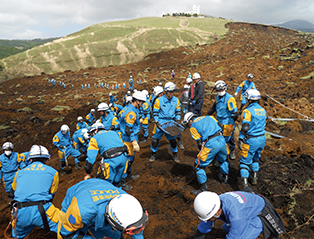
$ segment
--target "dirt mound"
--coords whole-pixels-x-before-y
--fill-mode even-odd
[[[266,130],[286,137],[281,139],[267,135],[267,140],[261,161],[258,184],[252,189],[267,196],[280,213],[286,223],[287,231],[281,238],[313,238],[314,221],[313,216],[313,173],[314,123],[306,120],[301,114],[314,118],[314,104],[313,71],[313,37],[309,35],[302,35],[295,31],[263,25],[240,23],[228,23],[229,32],[223,39],[211,45],[184,47],[147,56],[144,61],[132,64],[100,68],[91,67],[75,72],[69,71],[53,75],[42,75],[24,78],[17,78],[0,84],[0,126],[2,138],[1,144],[8,140],[14,142],[16,152],[28,151],[33,144],[41,144],[46,146],[52,155],[49,164],[60,171],[60,166],[57,151],[52,145],[52,138],[62,124],[68,124],[73,134],[77,117],[86,115],[101,102],[108,102],[108,92],[116,93],[120,104],[127,90],[107,90],[98,87],[94,89],[94,83],[122,84],[127,82],[130,74],[137,81],[141,79],[141,83],[135,84],[135,88],[149,90],[158,83],[170,80],[171,69],[175,69],[176,75],[174,81],[179,89],[175,96],[179,96],[189,72],[199,72],[206,83],[206,92],[203,115],[210,109],[216,96],[212,92],[213,83],[219,79],[227,81],[229,93],[234,93],[237,86],[251,73],[255,76],[253,80],[263,96],[260,104],[266,109],[268,116],[275,118],[294,118],[299,120],[289,122],[268,120]],[[148,210],[150,217],[144,233],[145,238],[157,238],[161,239],[176,238],[192,239],[199,221],[193,210],[193,197],[190,191],[199,187],[193,169],[193,164],[199,149],[186,129],[182,138],[185,149],[178,152],[181,163],[173,163],[168,141],[162,137],[156,161],[152,163],[147,162],[150,155],[150,143],[141,144],[141,151],[136,155],[133,171],[140,174],[140,178],[130,183],[134,188],[130,193],[137,197]],[[219,168],[211,165],[206,169],[209,189],[218,193],[239,189],[239,151],[236,151],[237,159],[230,162],[229,184],[223,186],[218,179]],[[53,202],[57,207],[61,207],[61,203],[68,188],[84,178],[84,170],[82,169],[60,177],[60,185]],[[3,187],[0,187],[0,231],[4,231],[10,217],[8,203]],[[36,229],[28,238],[57,238],[53,233],[47,236],[40,229]],[[224,233],[218,222],[216,227],[206,238],[224,237]],[[53,78],[57,80],[57,86],[49,85],[48,80]],[[81,84],[91,84],[91,89],[81,90]],[[65,89],[58,84],[60,80],[67,85]],[[73,167],[74,161],[70,156],[69,162]],[[237,125],[235,134],[237,139],[239,129]]]

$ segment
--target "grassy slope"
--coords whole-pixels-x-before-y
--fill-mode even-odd
[[[5,68],[5,73],[11,76],[38,74],[42,72],[49,73],[54,73],[66,70],[78,70],[89,66],[100,67],[111,65],[116,65],[139,61],[143,59],[145,55],[167,49],[176,48],[182,46],[211,43],[227,32],[227,30],[224,26],[228,21],[212,18],[168,18],[148,17],[125,21],[102,23],[93,25],[73,34],[46,44],[31,49],[25,52],[5,58],[0,62]]]

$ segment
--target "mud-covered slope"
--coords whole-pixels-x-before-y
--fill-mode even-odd
[[[124,84],[131,74],[136,81],[141,80],[141,84],[135,84],[135,88],[149,90],[160,81],[169,81],[172,68],[176,72],[175,81],[179,89],[175,96],[179,96],[189,72],[199,72],[206,83],[206,93],[203,114],[207,113],[214,101],[215,96],[212,92],[213,83],[218,80],[225,80],[228,85],[228,91],[234,93],[236,88],[246,77],[248,73],[254,74],[254,82],[263,95],[261,105],[266,109],[268,116],[276,118],[297,118],[301,120],[288,122],[268,120],[266,127],[268,131],[286,136],[285,140],[268,137],[261,161],[258,185],[252,189],[267,196],[278,210],[286,223],[287,231],[281,238],[295,238],[314,237],[313,230],[313,170],[314,125],[299,114],[314,118],[313,58],[314,54],[313,46],[314,41],[312,36],[281,28],[255,24],[237,23],[228,23],[229,31],[225,38],[211,45],[200,45],[180,48],[146,56],[144,61],[126,65],[102,68],[88,68],[75,72],[69,71],[52,75],[42,75],[20,79],[17,78],[0,84],[0,114],[1,144],[8,140],[14,143],[16,152],[28,151],[32,144],[41,144],[47,147],[52,155],[49,164],[60,170],[59,162],[56,149],[52,145],[52,137],[64,123],[69,125],[73,134],[77,116],[86,114],[101,102],[108,101],[108,92],[116,93],[121,104],[126,89],[108,91],[102,88],[94,88],[94,83]],[[129,183],[135,187],[130,193],[137,197],[148,210],[150,215],[148,224],[144,234],[146,238],[185,238],[192,239],[199,221],[193,210],[193,197],[189,191],[199,187],[193,171],[193,164],[198,152],[196,144],[186,129],[183,134],[184,150],[178,150],[181,163],[177,164],[172,161],[168,142],[164,137],[160,143],[160,149],[157,154],[157,160],[153,163],[147,162],[150,155],[149,143],[140,145],[142,150],[136,155],[133,171],[140,174],[140,179]],[[236,160],[230,162],[229,184],[224,186],[217,179],[219,169],[212,165],[207,168],[208,184],[209,189],[221,193],[232,190],[239,190],[239,151]],[[73,171],[69,174],[61,176],[59,189],[54,199],[54,205],[60,207],[67,188],[83,179],[85,170]],[[9,201],[5,196],[3,187],[1,187],[0,206],[0,227],[2,232],[9,221]],[[216,227],[206,238],[224,237],[224,234],[218,223]],[[54,234],[45,237],[41,230],[36,230],[28,238],[56,238]],[[53,86],[47,82],[51,77],[68,85],[65,89],[58,85]],[[91,84],[91,89],[81,90],[81,84]],[[237,137],[239,127],[235,130]],[[70,165],[74,163],[70,157]],[[74,90],[69,86],[74,85]]]

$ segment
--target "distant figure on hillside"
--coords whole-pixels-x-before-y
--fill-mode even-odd
[[[174,70],[172,70],[171,76],[172,80],[174,80],[175,74]]]
[[[241,90],[242,88],[241,96],[240,101],[241,99],[241,106],[239,110],[240,112],[244,106],[247,102],[245,97],[244,96],[245,92],[249,89],[256,89],[256,87],[253,81],[252,81],[254,76],[251,73],[247,75],[247,80],[242,82],[237,88],[235,93],[234,96],[237,96],[238,94]]]
[[[132,91],[133,91],[133,78],[131,74],[128,84],[129,82],[129,90]]]

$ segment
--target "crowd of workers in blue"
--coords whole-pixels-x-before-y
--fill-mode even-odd
[[[207,114],[202,116],[202,107],[204,100],[204,84],[199,73],[188,76],[179,99],[173,95],[178,90],[172,81],[153,87],[151,95],[146,89],[139,91],[133,88],[133,78],[130,77],[128,90],[121,106],[111,92],[108,103],[102,102],[97,106],[98,118],[95,109],[91,109],[84,119],[81,115],[77,119],[76,130],[71,138],[69,126],[64,124],[52,139],[53,145],[57,147],[60,160],[61,175],[65,175],[69,156],[74,157],[76,170],[81,169],[80,162],[84,161],[85,178],[68,189],[60,210],[52,204],[53,197],[58,188],[59,180],[59,172],[45,163],[51,158],[48,149],[41,145],[33,145],[29,152],[19,153],[13,151],[14,147],[11,142],[5,142],[2,147],[4,153],[0,155],[1,178],[8,197],[12,199],[11,207],[12,213],[12,237],[23,238],[29,234],[35,226],[58,233],[58,238],[102,238],[121,239],[125,233],[136,239],[143,238],[143,231],[148,219],[148,213],[136,198],[125,192],[133,189],[128,180],[136,180],[140,176],[131,172],[136,153],[140,151],[140,145],[149,141],[149,124],[154,123],[150,145],[151,155],[148,162],[154,162],[158,157],[159,141],[164,134],[169,142],[174,162],[179,163],[178,148],[184,149],[180,133],[174,136],[162,129],[165,123],[172,122],[183,125],[189,129],[192,139],[196,141],[199,151],[194,163],[194,169],[201,188],[190,191],[196,197],[194,201],[194,209],[201,221],[194,236],[195,239],[204,239],[217,219],[224,221],[223,229],[228,233],[226,238],[256,238],[263,232],[264,238],[278,238],[285,230],[280,216],[266,198],[257,194],[250,188],[249,183],[256,186],[259,167],[259,160],[266,141],[265,137],[266,111],[259,104],[261,95],[252,81],[253,75],[249,74],[246,80],[240,84],[233,96],[227,92],[227,84],[221,80],[216,82],[213,90],[217,93],[216,100]],[[207,189],[207,178],[205,169],[215,158],[220,167],[219,181],[223,184],[228,184],[229,160],[236,159],[234,134],[236,121],[240,115],[241,126],[238,141],[241,183],[243,191],[228,192],[220,195]],[[241,90],[241,108],[238,112],[235,97]],[[91,178],[94,163],[96,166],[96,178]],[[142,129],[144,133],[141,142],[137,136]],[[184,116],[181,120],[181,108]]]

